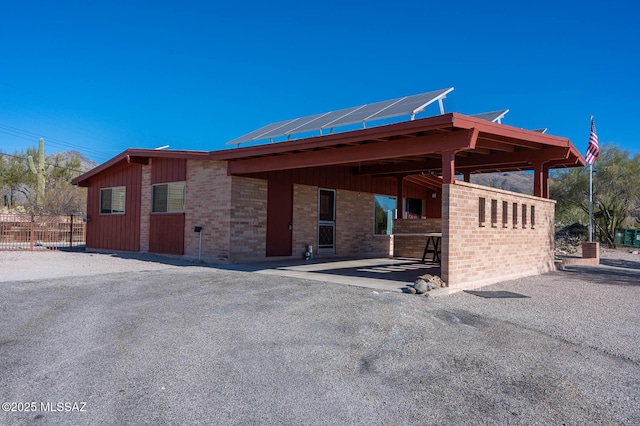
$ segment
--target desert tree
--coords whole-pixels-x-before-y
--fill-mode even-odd
[[[600,154],[594,165],[593,194],[594,208],[594,224],[600,241],[614,248],[616,231],[624,227],[633,225],[638,219],[640,200],[640,154],[631,155],[629,151],[623,150],[613,145],[609,144],[602,147]],[[556,211],[556,222],[567,224],[577,222],[584,224],[588,224],[589,200],[589,168],[581,168],[567,169],[556,172],[552,177],[551,184],[551,198],[557,200]]]

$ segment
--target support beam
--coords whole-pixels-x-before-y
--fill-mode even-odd
[[[548,174],[549,176],[549,166],[546,162],[543,166],[543,176],[542,197],[547,199],[550,198],[550,192]]]
[[[534,182],[533,195],[539,197],[543,197],[544,192],[543,187],[544,189],[544,184],[545,178],[544,180],[543,164],[539,162],[534,164],[534,174],[533,172]]]
[[[442,174],[443,184],[453,184],[455,181],[455,151],[446,151],[441,153],[442,159]]]
[[[478,131],[473,129],[412,138],[407,138],[383,142],[377,142],[358,145],[298,153],[292,153],[280,155],[229,161],[227,173],[231,175],[239,175],[271,171],[346,164],[370,161],[375,161],[412,156],[422,156],[449,150],[455,151],[475,148]]]
[[[397,183],[397,196],[396,200],[397,214],[397,218],[399,219],[403,219],[403,213],[404,215],[403,206],[403,177],[402,175],[398,175],[397,177],[396,175]]]

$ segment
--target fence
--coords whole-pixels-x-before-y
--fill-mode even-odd
[[[70,248],[84,246],[86,242],[86,225],[81,216],[68,215],[64,216],[35,215],[25,214],[0,214],[0,250],[40,250]]]

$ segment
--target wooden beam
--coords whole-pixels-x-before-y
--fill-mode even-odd
[[[569,148],[562,148],[554,147],[552,148],[533,150],[522,150],[511,153],[498,153],[485,156],[483,155],[478,155],[471,157],[459,158],[456,165],[457,169],[490,168],[497,168],[501,166],[506,166],[523,163],[527,164],[544,163],[554,160],[562,160],[568,158],[569,152]]]
[[[443,184],[455,184],[455,151],[446,151],[442,153],[442,174]]]
[[[359,175],[381,175],[379,176],[398,174],[416,174],[434,169],[440,170],[441,166],[441,161],[438,159],[430,159],[428,158],[421,161],[408,162],[402,163],[370,166],[366,166],[354,168],[354,174]]]
[[[478,131],[471,129],[427,136],[394,140],[386,142],[376,142],[361,145],[307,152],[296,154],[287,154],[229,161],[228,168],[228,175],[237,175],[270,171],[336,165],[371,161],[375,161],[412,156],[418,156],[431,154],[449,150],[474,149]]]
[[[149,163],[149,157],[145,157],[129,155],[127,158],[127,162],[130,163],[135,164],[148,165]]]

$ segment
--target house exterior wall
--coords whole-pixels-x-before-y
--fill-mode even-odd
[[[267,210],[267,180],[233,176],[231,182],[230,261],[235,263],[266,259],[266,232]]]
[[[202,226],[202,247],[201,260],[212,263],[226,263],[230,261],[231,201],[231,186],[232,178],[227,175],[226,162],[188,159],[186,167],[185,211],[185,219],[184,254],[186,258],[198,259],[200,235],[194,231],[195,226]]]
[[[184,255],[185,221],[185,213],[180,212],[168,213],[153,213],[151,205],[147,211],[142,210],[142,216],[149,216],[149,240],[148,251],[154,253],[180,255]],[[150,185],[142,185],[143,196],[148,197],[152,203],[153,185],[175,182],[184,182],[186,179],[186,173],[187,159],[162,158],[151,159],[151,180]]]
[[[337,190],[336,195],[336,255],[344,256],[373,257],[389,257],[393,255],[393,237],[389,235],[374,235],[374,194],[343,190]]]
[[[295,258],[301,258],[306,251],[307,245],[312,245],[314,252],[317,252],[318,236],[318,187],[305,185],[294,184],[293,191],[293,224],[292,247],[292,256]]]
[[[149,164],[141,166],[141,197],[140,220],[140,251],[145,253],[149,251],[150,224],[151,204],[152,193],[151,190],[151,170],[154,159],[149,159]]]
[[[108,173],[104,173],[91,178],[87,194],[87,237],[86,248],[93,249],[127,251],[140,251],[140,243],[141,193],[142,166],[134,164],[125,164],[112,168]],[[126,186],[125,205],[125,214],[100,214],[100,189],[115,187]]]
[[[468,289],[525,276],[544,273],[554,269],[554,215],[555,201],[486,187],[464,182],[457,181],[452,185],[443,185],[443,199],[442,278],[453,289]],[[485,222],[480,224],[480,198],[485,198]],[[496,222],[492,221],[492,200],[496,200]],[[502,220],[503,202],[507,202],[506,224]],[[527,223],[523,224],[522,208],[526,205]],[[517,205],[517,224],[513,219],[513,204]],[[535,226],[531,222],[531,206],[535,208]]]
[[[420,234],[436,232],[442,232],[442,220],[436,218],[432,219],[398,219],[394,220],[394,256],[399,257],[416,258],[421,259],[424,252],[427,237],[414,234]]]

